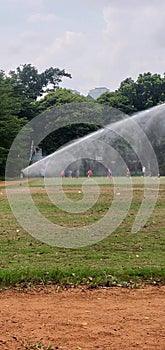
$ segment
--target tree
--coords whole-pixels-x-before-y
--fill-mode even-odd
[[[165,73],[163,77],[158,74],[153,74],[148,72],[140,75],[135,82],[132,78],[128,78],[121,82],[119,89],[114,92],[105,93],[99,97],[98,102],[112,106],[128,114],[132,114],[149,108],[165,102]],[[157,156],[161,174],[164,174],[165,170],[164,153],[165,145],[164,138],[164,134],[161,135],[160,130],[157,134],[158,128],[157,121],[155,117],[155,125],[150,126],[150,120],[148,126],[145,131],[152,145]],[[130,159],[133,154],[132,151],[128,149],[124,149],[123,144],[122,154],[123,158],[127,161],[128,155]],[[115,146],[117,150],[120,146],[118,139]],[[160,128],[164,133],[164,128],[161,122]],[[148,118],[150,118],[150,114],[148,114]],[[134,160],[136,158],[133,156]]]
[[[97,101],[104,104],[110,105],[114,107],[119,109],[125,113],[130,115],[136,112],[144,110],[157,105],[161,103],[165,102],[165,74],[163,78],[158,74],[152,74],[149,72],[143,74],[139,74],[137,80],[135,81],[130,77],[121,82],[119,89],[114,92],[110,92],[102,94]]]
[[[3,71],[0,71],[0,97],[1,95],[0,104],[0,175],[4,177],[5,165],[8,153],[13,141],[20,130],[26,123],[27,121],[32,119],[39,113],[37,108],[36,99],[44,93],[58,88],[59,84],[62,80],[63,77],[67,77],[71,78],[71,75],[63,70],[51,67],[40,74],[37,69],[29,63],[21,66],[17,67],[16,71],[11,71],[7,77]],[[13,158],[16,162],[18,155],[20,164],[22,163],[23,159],[22,155],[22,150],[16,148],[14,151]],[[29,140],[22,140],[22,148],[25,143],[29,142]]]
[[[17,113],[19,113],[21,107],[20,104],[20,99],[15,95],[14,86],[11,81],[8,77],[6,77],[5,73],[1,71],[0,74],[0,97],[1,95],[0,104],[0,176],[4,176],[5,170],[5,165],[8,153],[9,150],[14,139],[19,131],[26,122],[26,119],[19,120],[17,117]]]
[[[38,97],[43,95],[43,93],[55,90],[59,87],[59,83],[61,82],[63,77],[67,77],[71,78],[70,74],[65,72],[65,70],[60,70],[59,68],[55,68],[51,67],[47,69],[43,72],[39,73],[36,67],[35,67],[30,64],[24,64],[17,67],[16,71],[10,71],[9,76],[14,87],[14,91],[17,96],[21,99],[21,106],[20,110],[17,114],[19,118],[26,118],[30,120],[37,115],[38,112],[36,108],[35,102]]]
[[[147,109],[160,103],[165,101],[165,87],[163,79],[159,74],[151,74],[149,71],[148,73],[140,74],[137,79],[136,84],[136,95],[135,104],[136,108],[138,111]]]
[[[36,106],[38,113],[40,113],[45,110],[48,109],[52,108],[56,106],[62,105],[68,103],[82,102],[84,101],[89,102],[88,98],[85,97],[81,95],[71,92],[71,90],[63,88],[59,88],[55,91],[50,92],[43,98],[42,98],[38,101],[36,101]]]
[[[58,114],[58,107],[65,105],[67,106],[60,110],[64,115],[66,110],[66,119],[67,117],[67,108],[69,108],[69,114],[70,110],[69,104],[73,104],[73,110],[72,115],[75,116],[75,120],[76,124],[71,124],[68,121],[68,125],[64,127],[61,127],[57,130],[49,134],[39,145],[42,149],[44,154],[50,154],[63,145],[73,140],[88,134],[89,133],[98,129],[98,126],[89,124],[78,123],[79,115],[77,111],[77,105],[74,111],[75,104],[85,102],[94,104],[95,102],[85,97],[75,93],[70,91],[72,90],[59,88],[55,91],[50,92],[43,98],[36,102],[36,106],[38,113],[45,112],[45,120],[47,119],[46,114],[46,110],[50,110],[50,109],[54,110],[54,119],[58,118],[56,117],[56,111],[57,110],[57,115]]]
[[[135,109],[130,100],[128,96],[120,91],[121,90],[117,90],[114,92],[107,92],[102,94],[97,100],[98,103],[105,104],[114,108],[118,109],[124,113],[128,114],[132,114],[135,110]]]
[[[65,72],[65,70],[60,70],[59,68],[55,68],[51,67],[47,69],[43,72],[39,73],[36,67],[35,67],[30,64],[25,64],[18,67],[17,67],[16,71],[10,71],[9,73],[10,77],[14,78],[17,83],[16,87],[18,91],[20,91],[26,98],[32,100],[30,99],[35,100],[45,92],[50,92],[48,91],[54,90],[58,87],[60,82],[61,82],[63,77],[67,77],[71,78],[71,74]]]

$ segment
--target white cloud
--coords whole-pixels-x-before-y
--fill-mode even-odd
[[[157,7],[157,2],[148,1],[140,2],[128,1],[123,4],[123,1],[115,2],[112,1],[111,5],[104,8],[103,13],[105,24],[105,28],[103,32],[104,43],[102,47],[102,56],[103,68],[102,73],[104,77],[106,71],[114,86],[118,82],[118,86],[121,80],[129,76],[134,77],[141,73],[146,72],[144,71],[160,72],[164,70],[165,64],[164,56],[165,44],[162,39],[159,42],[158,38],[162,38],[162,33],[164,33],[165,27],[164,17],[165,9],[165,5],[162,1],[162,8]],[[135,8],[133,5],[136,3]]]
[[[38,57],[36,63],[40,65],[41,67],[46,61],[48,66],[53,61],[54,61],[62,65],[68,61],[72,60],[76,63],[78,56],[78,55],[82,55],[84,54],[85,44],[85,38],[84,34],[80,32],[67,31],[62,35],[63,36],[57,37],[43,50],[42,51]]]
[[[19,0],[6,0],[6,8],[10,10],[10,15],[7,16],[8,26],[6,24],[5,18],[3,22],[3,36],[1,36],[1,69],[11,69],[22,63],[33,63],[40,71],[51,66],[63,68],[74,76],[72,80],[64,79],[63,86],[71,87],[86,93],[90,89],[101,85],[106,86],[112,90],[118,87],[121,81],[129,76],[135,79],[139,73],[148,71],[160,73],[163,73],[165,69],[165,43],[164,39],[165,25],[165,0],[82,0],[77,4],[76,0],[71,0],[63,7],[64,0],[60,2],[56,0],[29,0],[26,2]],[[82,13],[85,15],[82,21]],[[2,12],[1,18],[5,17]]]
[[[57,17],[56,15],[52,13],[53,14],[49,13],[33,13],[35,14],[31,14],[28,19],[28,22],[33,22],[31,23],[40,22],[45,22],[54,21],[58,18]]]

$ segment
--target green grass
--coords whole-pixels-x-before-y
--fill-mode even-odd
[[[26,350],[51,350],[53,349],[51,345],[47,346],[45,346],[40,342],[38,343],[31,344],[23,343],[23,348]]]
[[[38,284],[54,283],[63,287],[66,286],[85,284],[90,287],[103,286],[111,286],[121,284],[125,286],[143,282],[148,283],[165,283],[165,267],[164,267],[165,255],[165,179],[161,177],[161,184],[157,203],[151,217],[142,229],[136,234],[131,234],[131,228],[135,218],[143,196],[143,186],[141,178],[133,178],[134,190],[133,200],[128,215],[119,227],[110,235],[105,239],[91,246],[75,249],[52,247],[37,240],[23,230],[18,223],[12,213],[5,194],[4,188],[0,187],[0,220],[1,224],[0,231],[0,287],[21,285],[24,286]],[[35,179],[30,185],[34,192],[32,195],[36,205],[43,215],[53,222],[66,226],[81,226],[95,222],[106,213],[111,203],[113,196],[113,186],[112,181],[105,184],[105,180],[100,179],[100,196],[95,205],[84,214],[70,214],[63,212],[58,208],[53,205],[45,192],[40,193],[40,189],[44,186],[43,180]],[[69,198],[75,201],[79,200],[83,195],[79,193],[82,179],[78,179],[78,183],[72,182],[72,179],[65,179],[64,190]]]

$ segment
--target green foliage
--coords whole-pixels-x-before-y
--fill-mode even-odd
[[[60,121],[59,125],[64,123],[64,121],[68,119],[68,125],[64,127],[60,127],[55,131],[50,133],[40,144],[40,146],[43,150],[44,154],[50,154],[63,145],[73,140],[88,134],[98,129],[98,126],[94,124],[87,124],[80,123],[80,119],[82,116],[82,112],[86,111],[88,114],[88,103],[92,103],[91,107],[93,108],[94,103],[93,99],[89,102],[88,98],[72,92],[69,90],[60,88],[55,91],[48,93],[45,97],[38,101],[36,101],[36,106],[38,113],[45,112],[45,122],[47,119],[47,115],[46,111],[52,109],[54,116],[52,120],[52,128],[55,121],[59,119],[59,113],[60,115]],[[77,108],[79,103],[84,103],[82,102],[86,102],[86,104],[82,110]],[[73,125],[69,123],[70,118],[68,117],[71,113],[72,110],[73,121]],[[55,107],[61,106],[66,105],[66,108],[56,109]],[[50,121],[49,122],[49,128],[51,128]],[[69,107],[71,103],[73,107]],[[67,112],[68,106],[69,108],[67,116]]]
[[[120,110],[129,115],[132,115],[133,113],[141,111],[165,102],[165,76],[162,77],[158,74],[151,74],[149,71],[148,73],[140,74],[135,82],[132,78],[128,78],[121,82],[119,89],[114,92],[110,92],[102,94],[98,99],[97,102],[111,106],[116,108]],[[152,129],[150,133],[146,130],[147,136],[148,136],[156,154],[158,161],[161,175],[165,174],[165,169],[164,154],[165,148],[163,135],[159,138],[154,136],[154,130]],[[122,155],[125,160],[127,157],[124,155],[129,155],[129,152],[125,151]],[[156,121],[154,122],[156,123],[155,128],[157,129],[158,126]],[[118,143],[116,146],[118,147]]]
[[[118,109],[127,114],[132,114],[135,110],[134,106],[130,103],[130,100],[128,96],[124,94],[120,91],[116,91],[114,92],[108,92],[104,93],[99,97],[97,101],[100,103],[104,104],[104,103],[114,108]]]
[[[16,71],[10,71],[8,76],[2,71],[0,71],[0,176],[4,176],[5,172],[5,166],[8,153],[13,141],[18,133],[27,122],[29,120],[36,116],[39,112],[37,108],[36,99],[39,96],[44,92],[57,88],[63,77],[67,77],[71,78],[71,75],[63,70],[52,67],[39,74],[37,69],[30,64],[25,64],[25,65],[17,67]],[[25,143],[30,141],[25,138],[21,143],[22,147],[19,149],[13,149],[13,168],[15,163],[19,160],[20,166],[24,164],[23,155],[23,150]],[[22,152],[22,158],[20,157]]]
[[[21,120],[16,117],[19,112],[21,107],[20,99],[15,92],[15,87],[13,81],[6,77],[2,71],[0,74],[0,132],[0,176],[4,176],[5,166],[6,161],[8,152],[13,141],[19,131],[26,122],[25,118],[21,119]]]
[[[15,89],[13,81],[8,78],[2,70],[0,73],[0,121],[7,119],[9,115],[14,116],[15,116],[19,113],[20,109],[20,100],[15,92]]]
[[[30,64],[25,64],[18,67],[17,67],[16,71],[10,71],[10,76],[16,80],[17,84],[17,89],[20,88],[24,96],[29,99],[36,100],[38,96],[42,96],[43,93],[51,90],[55,90],[59,85],[59,84],[62,80],[63,77],[67,77],[71,78],[70,74],[65,72],[65,70],[60,70],[59,68],[55,68],[51,67],[43,72],[41,73],[38,72],[37,68],[36,68]]]
[[[99,127],[94,124],[85,124],[79,123],[81,124],[72,124],[65,126],[67,127],[60,128],[51,133],[40,143],[40,147],[42,148],[44,155],[48,155],[52,153],[59,148],[73,140],[77,139],[97,130],[98,130]]]
[[[36,67],[35,67],[30,64],[25,64],[17,67],[16,71],[10,71],[9,75],[11,79],[15,85],[15,91],[18,96],[21,96],[21,107],[17,117],[23,118],[25,117],[29,120],[36,116],[39,112],[35,103],[37,97],[42,96],[46,92],[52,91],[57,89],[63,77],[67,77],[71,78],[70,74],[65,72],[65,70],[60,70],[59,68],[55,68],[51,67],[47,69],[43,72],[39,73]]]
[[[64,77],[71,78],[71,75],[62,69],[50,67],[41,73],[38,72],[37,68],[30,64],[25,64],[17,67],[15,71],[10,71],[8,76],[2,71],[0,71],[0,176],[4,175],[5,164],[8,151],[16,135],[25,123],[41,113],[54,108],[54,120],[58,120],[59,130],[52,133],[43,140],[41,144],[45,154],[49,154],[68,142],[98,129],[98,120],[101,126],[103,121],[101,117],[102,111],[94,100],[85,97],[71,92],[70,90],[58,88],[60,83]],[[115,91],[102,94],[97,101],[104,106],[108,105],[126,114],[131,115],[134,113],[165,102],[165,77],[148,72],[139,75],[135,82],[132,78],[128,78],[121,82],[119,89]],[[164,134],[160,138],[155,141],[153,146],[159,161],[161,174],[165,174],[164,149]],[[73,104],[89,103],[84,108],[84,117],[92,115],[93,121],[93,125],[87,124],[83,124],[83,113],[77,108],[72,110],[73,118],[72,124],[68,116],[69,110],[68,105]],[[107,124],[118,120],[123,117],[121,113],[113,113],[110,118],[107,112],[106,121]],[[66,105],[61,117],[55,111],[56,107]],[[128,151],[124,144],[122,145],[123,153]],[[38,101],[37,97],[42,96],[46,92],[46,96]],[[52,125],[46,125],[46,128],[52,130]],[[45,114],[45,122],[46,120],[46,112]],[[16,151],[19,155],[19,150]],[[61,125],[68,125],[64,127]],[[73,124],[77,125],[73,127]]]
[[[72,93],[71,90],[59,88],[55,91],[49,92],[45,97],[36,102],[36,106],[37,108],[38,114],[46,110],[54,107],[57,106],[70,103],[82,102],[85,101],[89,102],[89,100],[85,97],[75,93]]]
[[[84,136],[92,132],[96,131],[100,127],[123,118],[124,114],[118,110],[96,103],[96,101],[72,92],[66,89],[59,89],[54,92],[49,93],[43,98],[39,101],[35,102],[39,113],[42,112],[42,115],[45,119],[45,127],[49,135],[40,143],[40,147],[44,150],[44,154],[50,154],[63,145],[76,139]],[[57,130],[53,132],[49,133],[48,130],[53,130],[55,124]]]
[[[165,76],[162,77],[158,74],[151,74],[149,71],[148,73],[140,74],[135,82],[132,78],[127,78],[121,82],[119,89],[114,92],[105,93],[100,96],[97,101],[120,109],[122,111],[127,114],[131,114],[135,112],[141,111],[157,105],[161,103],[165,102]]]

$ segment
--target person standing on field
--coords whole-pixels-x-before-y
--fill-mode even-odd
[[[107,175],[108,178],[112,178],[112,172],[110,168],[108,168]]]
[[[63,169],[61,172],[61,176],[62,178],[65,177],[65,171]]]
[[[87,173],[89,179],[93,174],[93,173],[91,169],[89,169]]]
[[[127,168],[127,177],[130,177],[130,170],[131,169]]]
[[[144,178],[146,171],[146,167],[144,166],[142,168],[142,172]]]

